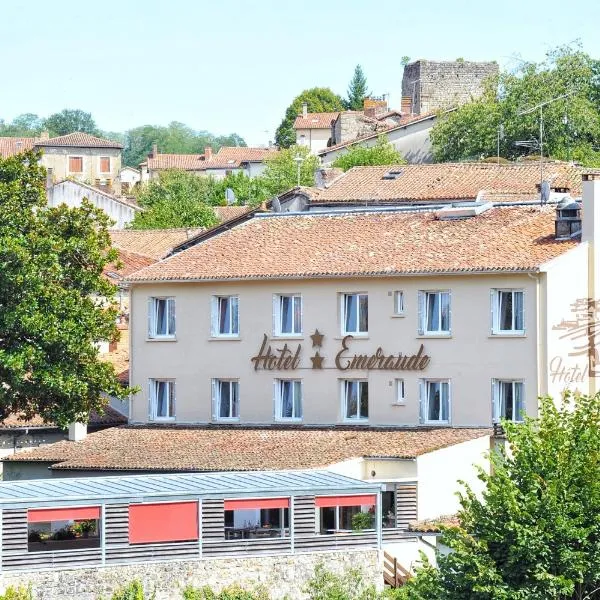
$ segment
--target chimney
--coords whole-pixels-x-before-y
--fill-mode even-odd
[[[329,185],[336,179],[344,173],[343,169],[339,168],[331,167],[324,167],[316,170],[315,175],[315,184],[317,188],[322,189],[326,188]]]
[[[87,437],[87,423],[76,423],[78,422],[69,424],[68,433],[68,440],[74,442],[81,441]]]
[[[158,148],[156,143],[152,144],[152,149],[150,155],[149,153],[149,158],[156,158],[158,154]]]
[[[555,220],[555,236],[557,240],[567,240],[581,234],[581,227],[582,223],[581,216],[581,207],[580,203],[568,196],[557,204]]]
[[[40,133],[40,140],[48,140],[49,138],[49,132],[46,130],[45,130]]]
[[[205,147],[204,152],[204,160],[206,161],[210,161],[212,158],[212,148],[210,147]]]
[[[410,96],[403,96],[401,99],[401,113],[403,116],[406,115],[411,115],[412,111],[412,100]]]
[[[302,117],[306,119],[308,115],[308,107],[307,102],[303,102],[302,105]]]

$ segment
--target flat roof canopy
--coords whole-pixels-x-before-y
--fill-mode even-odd
[[[235,498],[304,495],[353,494],[376,493],[382,489],[380,484],[365,482],[324,470],[224,472],[69,478],[0,482],[0,508],[26,508],[40,506],[82,505],[105,502],[143,502],[206,498]]]

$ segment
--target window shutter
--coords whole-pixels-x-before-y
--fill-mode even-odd
[[[169,400],[170,414],[168,415],[171,419],[176,417],[176,385],[175,381],[170,381],[168,390],[169,396]]]
[[[218,419],[217,400],[218,395],[217,392],[218,381],[215,379],[211,379],[211,396],[212,416],[212,420],[215,421]]]
[[[279,384],[278,380],[273,380],[273,415],[274,421],[281,416],[279,409],[280,404],[279,397]]]
[[[215,296],[211,296],[211,336],[217,336],[219,332],[218,304],[218,298]]]
[[[425,423],[425,416],[426,394],[426,385],[425,381],[421,380],[419,382],[419,423]]]
[[[522,311],[523,329],[523,333],[525,334],[527,329],[526,324],[525,317],[526,319],[526,294],[525,290],[523,290],[522,295]]]
[[[345,328],[346,330],[345,323],[345,294],[341,293],[343,294],[339,294],[339,314],[340,330],[342,335],[346,335]]]
[[[491,386],[491,391],[492,413],[492,423],[496,423],[499,422],[499,386],[497,380],[492,379]]]
[[[148,298],[147,303],[148,311],[147,309],[148,327],[148,338],[154,338],[155,325],[154,302],[154,298]]]
[[[451,291],[448,291],[448,330],[449,334],[452,334],[452,295]]]
[[[490,334],[493,335],[495,331],[495,300],[496,294],[494,289],[490,289]]]
[[[303,296],[301,295],[299,296],[300,308],[300,327],[299,334],[303,334],[304,328],[303,304]]]
[[[154,420],[154,412],[153,408],[154,404],[154,381],[151,379],[149,379],[148,384],[148,410],[149,420]]]
[[[176,319],[175,302],[175,298],[169,298],[167,302],[168,306],[168,334],[172,335],[176,335]]]
[[[424,331],[425,305],[425,293],[419,290],[418,295],[418,335],[424,335]]]
[[[280,329],[280,316],[281,312],[280,309],[281,303],[280,296],[274,293],[273,298],[273,335],[276,336],[281,333]]]

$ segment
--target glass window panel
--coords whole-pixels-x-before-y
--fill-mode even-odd
[[[440,382],[428,382],[428,421],[435,421],[440,420],[440,407],[441,403],[440,390]]]
[[[445,421],[449,421],[449,384],[445,382],[440,384],[441,392],[441,420]]]
[[[173,298],[169,298],[168,301],[168,329],[167,334],[171,335],[175,335],[175,302]]]
[[[368,418],[368,382],[359,382],[360,394],[360,411],[359,418]]]
[[[293,298],[294,302],[294,328],[293,332],[298,334],[302,332],[302,317],[301,319],[302,311],[302,299],[299,295]]]
[[[523,306],[523,292],[518,291],[514,293],[514,326],[515,330],[520,331],[524,331]]]
[[[499,291],[500,299],[500,330],[505,331],[509,331],[513,329],[513,311],[512,292]]]
[[[440,310],[441,314],[440,323],[441,325],[440,330],[446,332],[450,331],[450,293],[444,292],[440,294],[440,302],[441,306]]]
[[[293,323],[292,302],[293,298],[286,296],[282,296],[280,299],[281,327],[281,333],[293,333]]]
[[[368,295],[359,295],[359,324],[358,331],[362,333],[368,332]]]
[[[356,332],[357,316],[357,299],[355,295],[345,295],[345,331],[351,333]]]
[[[358,407],[358,382],[352,381],[345,381],[346,407],[346,418],[356,418]]]
[[[439,322],[439,298],[438,294],[434,293],[427,293],[427,324],[426,331],[438,331],[440,323]]]
[[[231,329],[230,333],[237,335],[239,332],[239,299],[236,297],[229,298],[231,306]]]
[[[222,297],[218,299],[219,307],[219,333],[225,334],[230,333],[230,317],[228,297],[227,299]]]
[[[294,418],[302,418],[302,386],[300,381],[293,381],[294,397]]]
[[[290,381],[280,381],[281,391],[281,414],[282,418],[293,418],[293,397],[292,386]]]
[[[219,416],[222,418],[226,418],[230,417],[230,404],[231,400],[230,393],[231,391],[230,382],[221,381],[219,384],[219,397],[220,401],[219,406]]]
[[[156,315],[156,329],[155,333],[158,335],[166,335],[167,331],[166,301],[163,299],[155,299]]]

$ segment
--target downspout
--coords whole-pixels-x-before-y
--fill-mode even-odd
[[[527,273],[528,276],[536,282],[535,293],[536,329],[537,365],[537,391],[538,395],[545,395],[549,392],[548,379],[548,325],[547,302],[547,293],[546,288],[542,289],[540,278],[540,273]]]

